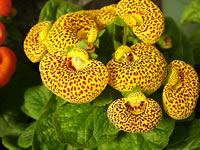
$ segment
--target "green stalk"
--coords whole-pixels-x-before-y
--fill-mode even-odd
[[[126,45],[127,41],[127,36],[128,26],[126,26],[128,25],[124,26],[124,30],[123,37],[122,45]]]

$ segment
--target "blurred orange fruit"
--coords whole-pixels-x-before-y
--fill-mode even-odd
[[[5,39],[5,26],[1,21],[0,23],[0,45],[4,43]]]
[[[6,47],[0,47],[0,87],[2,87],[8,83],[11,77],[15,71],[16,69],[16,56],[14,52],[10,49]]]
[[[3,16],[8,16],[8,15],[11,11],[12,4],[12,0],[0,0],[0,16],[5,17]]]

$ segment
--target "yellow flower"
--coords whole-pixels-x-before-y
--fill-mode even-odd
[[[49,30],[51,26],[51,22],[49,21],[45,21],[40,23],[39,23],[33,26],[27,35],[24,41],[24,51],[26,55],[33,63],[40,62],[40,61],[45,54],[47,53],[47,49],[48,45],[46,41],[46,38],[48,34]]]
[[[97,23],[99,30],[101,30],[116,20],[116,6],[118,5],[114,4],[111,4],[113,5],[109,5],[104,7],[100,9],[94,10],[87,10],[76,12],[78,13],[86,15],[92,19]]]
[[[143,43],[139,43],[130,47],[123,45],[117,49],[114,55],[114,58],[108,62],[107,67],[109,74],[109,84],[114,88],[119,91],[132,91],[133,87],[139,86],[144,90],[155,92],[162,84],[162,83],[166,76],[167,72],[167,64],[163,55],[153,46],[148,44]]]
[[[99,96],[106,86],[108,82],[108,73],[106,68],[102,62],[95,60],[89,59],[88,52],[83,49],[75,48],[69,52],[63,51],[54,51],[56,52],[46,54],[41,61],[39,68],[42,80],[45,86],[55,94],[58,96],[71,103],[85,103],[89,102],[93,100],[98,96]]]
[[[122,0],[118,3],[117,8],[117,13],[119,17],[123,19],[126,23],[127,25],[131,27],[135,35],[141,40],[145,43],[153,44],[154,43],[158,41],[160,37],[164,30],[164,17],[161,11],[158,6],[154,4],[151,0]]]
[[[107,114],[109,119],[115,126],[121,130],[128,132],[137,133],[149,132],[153,130],[160,122],[162,118],[162,110],[157,102],[152,99],[148,98],[146,98],[144,94],[141,92],[134,92],[136,93],[132,93],[126,98],[122,98],[114,101],[108,108]]]
[[[173,60],[170,64],[171,73],[169,77],[168,81],[163,90],[163,106],[167,114],[171,117],[178,120],[187,118],[191,115],[194,110],[196,106],[197,100],[199,96],[199,79],[197,74],[194,68],[188,64],[182,61],[177,60]]]
[[[67,47],[75,47],[77,43],[78,43],[82,40],[86,40],[86,41],[88,44],[88,51],[94,51],[95,47],[94,48],[93,44],[96,40],[98,33],[98,29],[96,24],[95,21],[84,15],[83,15],[76,13],[69,13],[58,18],[56,22],[53,25],[48,35],[47,40],[49,47],[48,51],[51,53],[55,51],[64,50],[62,51],[67,51]]]

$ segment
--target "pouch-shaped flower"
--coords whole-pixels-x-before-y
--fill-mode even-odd
[[[44,55],[49,51],[47,51],[48,45],[46,39],[47,36],[50,28],[51,26],[51,22],[49,21],[43,21],[45,22],[41,22],[33,26],[28,33],[24,41],[24,51],[26,55],[29,59],[29,60],[33,62],[33,63],[40,62],[40,61]]]
[[[107,67],[109,74],[109,84],[114,88],[119,91],[132,91],[133,87],[139,86],[145,91],[149,91],[154,92],[160,87],[167,74],[167,64],[165,59],[163,55],[153,46],[148,44],[142,43],[138,43],[130,47],[123,45],[119,47],[116,51],[112,60],[111,60],[107,63]]]
[[[89,59],[88,53],[83,49],[75,48],[69,52],[63,51],[54,51],[56,52],[46,54],[41,61],[39,68],[42,80],[45,86],[55,94],[58,96],[71,103],[85,103],[89,102],[93,100],[98,96],[99,96],[106,86],[108,82],[108,73],[106,68],[104,64],[97,60]]]
[[[199,96],[199,79],[197,74],[194,68],[190,65],[182,61],[178,60],[173,60],[170,64],[171,73],[167,82],[163,90],[163,106],[167,114],[171,117],[178,120],[187,118],[191,115],[194,110],[196,106],[197,100]]]
[[[76,12],[82,14],[83,14],[91,18],[96,22],[99,29],[100,30],[101,30],[116,20],[116,7],[117,5],[115,4],[111,4],[113,5],[109,5],[101,8],[102,9],[91,10],[87,10]]]
[[[122,0],[118,3],[117,8],[117,13],[121,19],[122,18],[125,21],[127,25],[131,27],[135,35],[141,40],[145,43],[153,44],[153,43],[157,42],[160,38],[160,37],[164,30],[164,16],[158,6],[154,4],[151,0]]]
[[[95,21],[85,15],[82,15],[78,13],[69,13],[58,18],[54,24],[49,32],[47,40],[48,42],[49,47],[48,51],[51,53],[55,51],[61,51],[59,50],[67,51],[67,47],[75,47],[77,43],[78,43],[82,40],[85,40],[88,44],[87,50],[90,51],[94,51],[95,48],[93,44],[96,40],[98,33],[98,29],[96,24]]]
[[[155,100],[148,98],[146,98],[144,94],[141,92],[134,92],[136,93],[131,93],[127,98],[123,98],[115,100],[114,102],[109,105],[107,113],[109,119],[115,126],[121,130],[128,132],[136,133],[140,133],[152,131],[160,122],[162,118],[162,110],[159,105]]]

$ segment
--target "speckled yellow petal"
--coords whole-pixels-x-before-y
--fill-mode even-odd
[[[187,118],[191,115],[194,110],[196,106],[197,100],[199,96],[199,79],[197,74],[194,68],[188,64],[182,61],[177,60],[173,60],[175,61],[171,62],[170,67],[172,72],[168,80],[168,81],[163,90],[163,106],[167,114],[171,117],[178,120]]]
[[[116,7],[117,5],[115,4],[111,4],[113,5],[109,5],[97,10],[91,10],[79,11],[78,13],[84,14],[92,18],[97,23],[99,30],[103,29],[104,28],[108,25],[115,21],[116,19]]]
[[[146,98],[146,100],[134,109],[142,109],[139,107],[144,107],[144,111],[138,114],[133,112],[134,107],[132,106],[128,103],[126,103],[126,99],[128,98],[122,98],[117,100],[116,99],[113,103],[112,102],[108,108],[107,114],[109,119],[115,126],[121,130],[128,132],[137,133],[149,132],[153,130],[160,122],[162,118],[162,110],[157,102],[152,99],[148,98]],[[135,97],[133,92],[132,94],[127,97],[131,96],[134,97]],[[140,101],[140,97],[138,100]]]
[[[139,43],[134,45],[129,48],[129,47],[123,45],[117,49],[114,55],[115,56],[113,59],[108,62],[107,67],[109,74],[109,84],[114,88],[119,91],[131,91],[134,87],[139,86],[144,90],[149,90],[147,91],[155,92],[162,84],[162,83],[166,76],[167,72],[167,64],[163,55],[153,46],[148,44],[143,43]],[[124,52],[124,55],[121,54]],[[120,57],[117,56],[120,55]]]
[[[46,54],[42,60],[41,60],[39,68],[42,80],[45,86],[55,94],[58,96],[71,103],[86,103],[91,101],[95,99],[103,91],[106,86],[108,82],[108,73],[106,68],[103,63],[99,61],[90,59],[87,60],[88,56],[87,52],[82,49],[76,48],[68,53],[64,51],[58,51],[51,53]]]
[[[35,63],[40,61],[42,58],[47,52],[47,47],[46,38],[48,34],[49,30],[51,26],[51,22],[49,21],[45,21],[40,23],[39,23],[35,25],[31,28],[24,41],[24,51],[26,55],[31,61]]]
[[[117,13],[119,16],[121,18],[126,22],[128,26],[130,26],[133,30],[134,34],[141,40],[146,43],[148,43],[152,44],[158,41],[160,37],[164,30],[164,17],[161,11],[158,6],[154,4],[151,0],[122,0],[118,3],[117,8]]]
[[[91,51],[91,43],[94,43],[97,37],[98,33],[98,28],[95,22],[95,21],[84,15],[83,15],[76,13],[71,13],[62,16],[58,18],[56,22],[53,25],[50,31],[47,39],[49,46],[49,47],[48,51],[51,53],[54,51],[60,50],[67,51],[67,47],[75,47],[77,43],[81,41],[81,40],[85,40],[89,43],[88,46]],[[93,50],[94,52],[94,48],[92,48]]]

